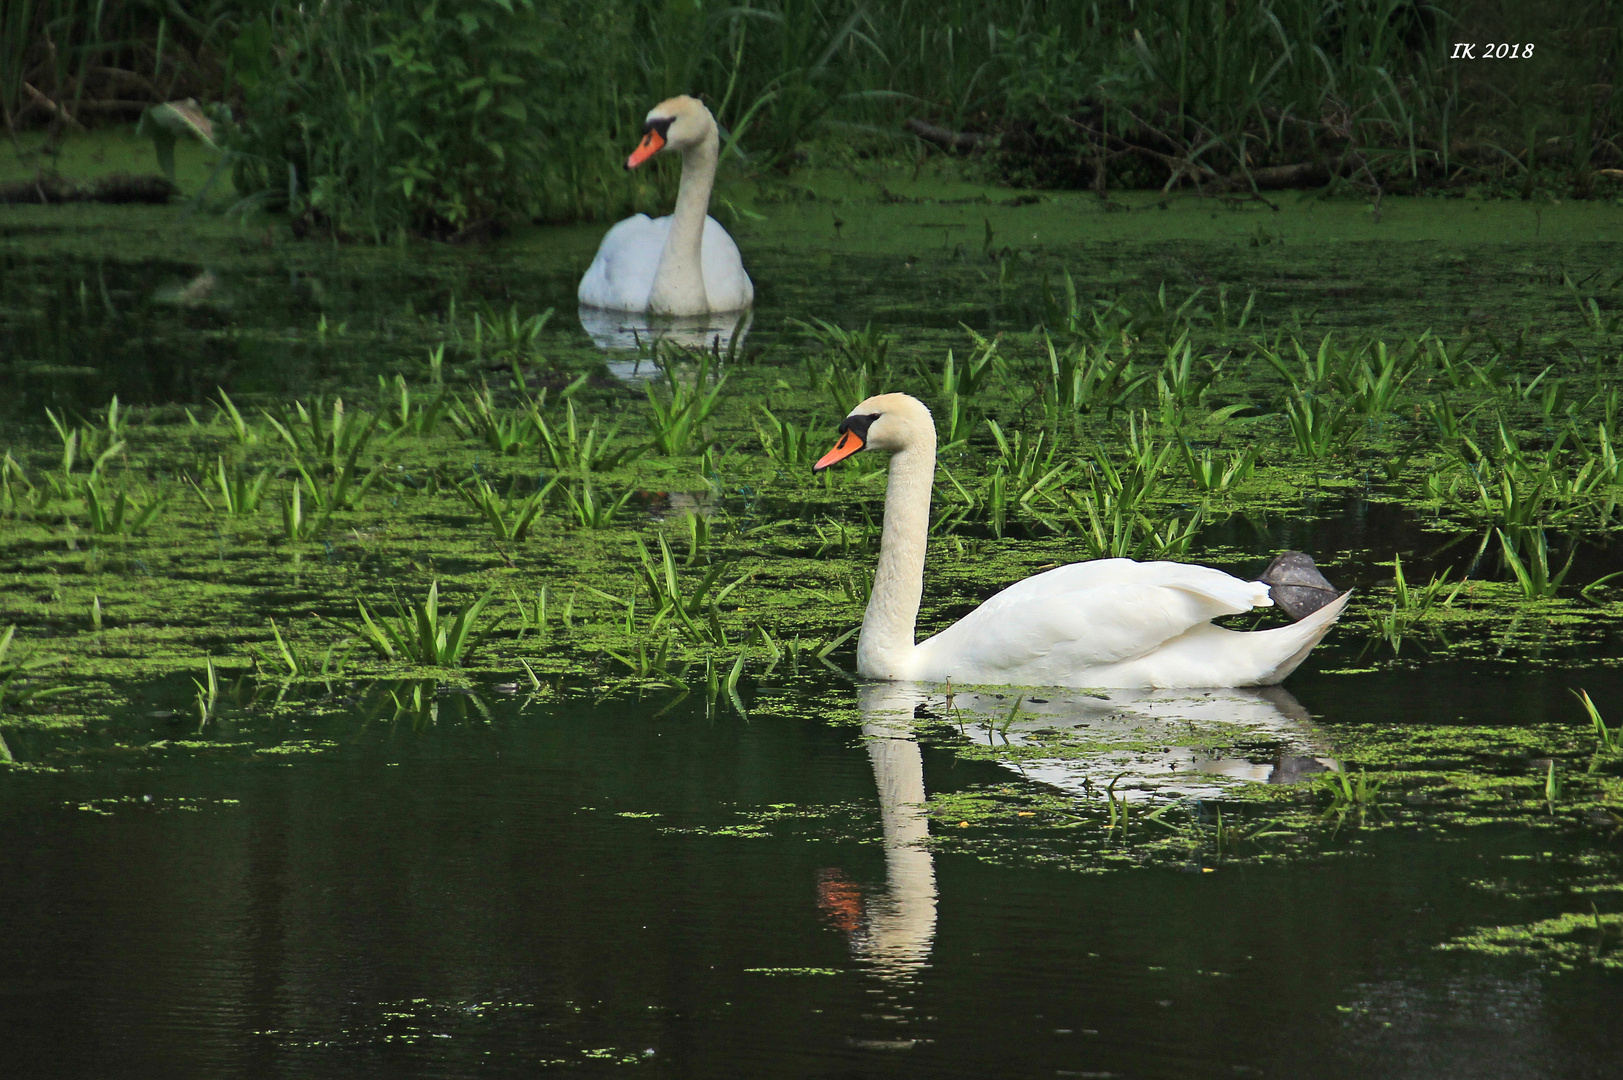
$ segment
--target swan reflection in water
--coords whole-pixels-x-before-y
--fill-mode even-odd
[[[1236,782],[1293,783],[1311,774],[1340,770],[1322,734],[1312,724],[1309,712],[1282,686],[1193,690],[1126,689],[1083,691],[1059,689],[1028,694],[983,691],[954,693],[952,713],[965,737],[991,747],[1079,744],[1099,751],[1004,763],[1026,778],[1072,793],[1094,796],[1114,779],[1117,798],[1219,798]],[[1235,744],[1254,746],[1256,753],[1234,752]]]
[[[937,920],[937,888],[929,839],[923,761],[913,722],[918,706],[958,724],[966,738],[996,746],[1035,746],[1071,732],[1113,749],[1076,756],[1005,763],[1024,778],[1096,800],[1114,779],[1116,798],[1214,798],[1236,782],[1289,783],[1339,766],[1305,709],[1283,688],[1188,690],[1033,691],[1023,698],[1019,692],[945,692],[941,687],[889,682],[861,685],[858,694],[865,739],[879,797],[886,872],[884,891],[864,893],[838,870],[820,871],[818,903],[830,920],[848,934],[852,953],[888,981],[909,981],[928,964]],[[1260,749],[1255,757],[1198,749],[1191,742],[1215,745],[1249,741]]]
[[[610,373],[625,381],[647,380],[659,376],[659,370],[648,355],[655,342],[665,342],[695,351],[714,351],[724,355],[743,346],[753,319],[752,309],[687,316],[657,316],[644,312],[619,311],[581,306],[578,313],[583,328],[599,348],[612,353],[628,352],[634,355],[606,360]]]
[[[936,924],[936,891],[933,856],[925,845],[928,836],[922,754],[913,729],[914,706],[925,698],[921,688],[901,683],[869,683],[858,688],[859,705],[864,719],[863,733],[878,789],[886,870],[885,892],[865,895],[837,870],[821,871],[818,886],[819,907],[849,936],[853,955],[872,963],[878,975],[905,979],[927,964]]]

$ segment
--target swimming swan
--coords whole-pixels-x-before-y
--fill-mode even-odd
[[[813,466],[820,471],[866,447],[891,453],[878,567],[858,640],[858,673],[866,678],[980,684],[1116,688],[1139,687],[1235,687],[1275,685],[1292,672],[1334,623],[1350,594],[1345,593],[1290,626],[1240,633],[1210,624],[1210,619],[1272,605],[1268,583],[1244,581],[1213,568],[1167,562],[1142,563],[1120,558],[1069,564],[1016,582],[937,635],[915,645],[914,637],[922,590],[936,445],[935,429],[929,409],[909,395],[892,393],[866,399],[841,423],[838,443]]]
[[[711,112],[697,99],[683,95],[660,103],[646,115],[643,139],[625,164],[631,170],[665,149],[682,152],[682,173],[674,213],[654,220],[641,213],[617,223],[606,234],[578,289],[578,302],[593,307],[674,316],[739,311],[752,305],[754,291],[735,243],[722,226],[707,214],[719,153],[719,131]]]

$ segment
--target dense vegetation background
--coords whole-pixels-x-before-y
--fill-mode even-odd
[[[1578,198],[1590,195],[1596,170],[1620,164],[1617,78],[1623,8],[1613,4],[1502,0],[1189,0],[1062,2],[1035,0],[767,0],[746,4],[651,0],[403,0],[384,2],[257,0],[11,0],[0,23],[0,104],[9,131],[134,120],[150,104],[185,97],[223,104],[233,121],[222,126],[241,193],[347,235],[381,239],[404,230],[438,236],[514,219],[564,220],[613,216],[658,199],[665,174],[628,185],[618,164],[647,107],[672,93],[702,92],[732,136],[740,168],[784,171],[822,144],[850,152],[900,156],[931,145],[976,154],[980,165],[1010,182],[1062,187],[1198,185],[1242,193],[1286,186],[1348,184],[1374,195],[1486,182],[1523,192],[1552,171]]]

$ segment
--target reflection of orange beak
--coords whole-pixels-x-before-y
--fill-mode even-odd
[[[842,433],[835,446],[815,463],[814,472],[820,471],[850,456],[864,448],[865,444],[862,438],[850,431]]]
[[[636,149],[627,159],[625,168],[629,170],[636,168],[660,151],[665,145],[665,138],[656,130],[651,130],[646,133]]]
[[[824,868],[817,872],[817,907],[833,925],[849,935],[858,931],[862,926],[864,905],[861,891],[856,885],[845,878],[841,870],[837,868]]]

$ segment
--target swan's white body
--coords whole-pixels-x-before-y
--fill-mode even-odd
[[[892,452],[879,560],[858,643],[858,673],[867,678],[979,684],[1119,688],[1134,687],[1233,687],[1274,685],[1290,674],[1324,636],[1346,603],[1347,593],[1292,625],[1244,633],[1212,625],[1210,619],[1272,605],[1268,585],[1197,565],[1112,559],[1066,565],[1015,583],[937,635],[916,644],[914,638],[921,597],[936,444],[934,425],[926,406],[907,395],[887,393],[860,403],[846,420],[847,435],[819,464],[820,468],[865,446]]]
[[[674,215],[655,219],[640,213],[617,223],[606,234],[595,257],[578,288],[579,303],[597,308],[640,312],[649,311],[655,283],[672,234]],[[665,311],[657,314],[694,315],[738,311],[753,304],[753,285],[744,270],[737,244],[716,220],[705,215],[699,260],[706,305],[690,311]]]
[[[608,231],[578,288],[578,302],[591,307],[674,316],[687,316],[743,310],[753,303],[754,291],[737,247],[724,228],[707,214],[719,153],[719,133],[713,117],[701,102],[686,96],[663,101],[648,114],[643,145],[627,160],[629,169],[664,149],[681,151],[683,167],[674,213],[654,220],[641,213],[618,223]]]

